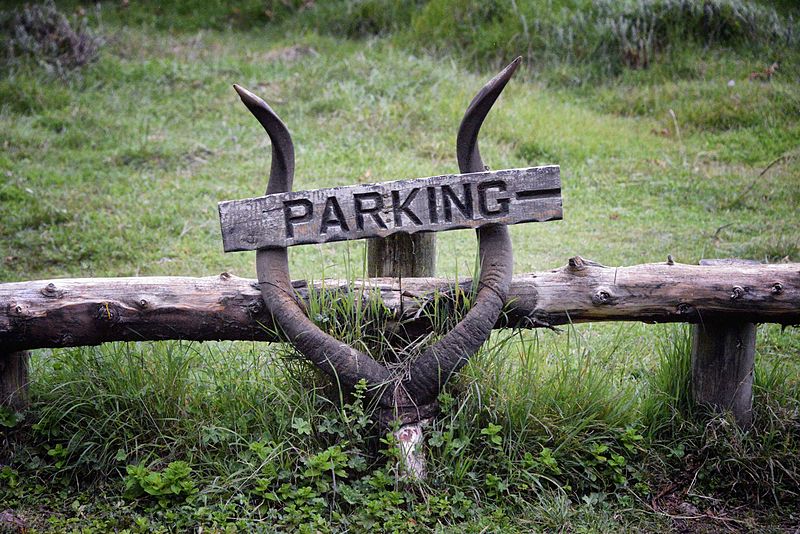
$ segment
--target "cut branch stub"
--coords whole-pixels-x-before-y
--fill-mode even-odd
[[[511,279],[513,263],[511,241],[505,224],[498,224],[494,221],[483,221],[477,229],[481,270],[479,285],[474,304],[462,321],[436,343],[429,347],[404,371],[393,373],[369,356],[335,339],[318,328],[307,316],[294,294],[289,275],[286,245],[258,249],[256,264],[262,297],[276,324],[301,353],[345,388],[353,388],[361,379],[369,383],[368,395],[377,400],[382,409],[381,418],[385,421],[396,418],[404,422],[413,422],[431,416],[435,411],[436,398],[449,377],[460,369],[488,338],[506,300]],[[469,106],[459,129],[456,148],[461,173],[480,173],[486,171],[478,147],[478,134],[485,118],[520,62],[519,57],[484,86]],[[284,124],[263,100],[239,86],[235,87],[243,102],[264,127],[272,141],[273,157],[267,194],[287,193],[291,191],[294,167],[294,151],[290,134]],[[560,218],[560,180],[555,191],[550,187],[553,213],[548,219]],[[369,209],[361,208],[361,215],[368,215],[380,224],[379,203],[376,197]],[[462,206],[466,212],[466,186]],[[457,205],[459,199],[449,198]]]

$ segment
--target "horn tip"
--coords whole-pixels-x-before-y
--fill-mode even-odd
[[[522,61],[522,56],[517,56],[513,61],[508,64],[504,70],[509,76],[513,74],[518,68],[520,65]]]
[[[233,87],[243,102],[247,105],[263,105],[263,100],[253,93],[241,86],[237,84],[233,84]]]

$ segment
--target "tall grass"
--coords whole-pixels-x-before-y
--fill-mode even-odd
[[[800,33],[796,20],[800,15],[796,6],[781,6],[753,0],[605,0],[599,1],[577,0],[414,0],[402,3],[391,0],[335,0],[324,2],[306,2],[299,0],[249,0],[233,6],[223,1],[191,2],[144,2],[122,6],[104,6],[102,20],[175,31],[266,29],[279,32],[288,28],[296,32],[310,31],[348,38],[369,38],[393,34],[395,42],[413,51],[458,57],[469,67],[495,68],[522,53],[533,75],[546,75],[549,81],[577,86],[615,76],[628,69],[646,69],[658,63],[673,63],[687,50],[707,53],[716,49],[762,59],[765,64],[780,62],[782,71],[797,74],[796,60]]]
[[[430,477],[422,484],[399,485],[394,476],[396,454],[389,436],[382,435],[360,393],[344,396],[287,345],[164,343],[115,344],[54,352],[33,362],[33,405],[4,455],[4,479],[33,475],[51,485],[69,479],[82,486],[101,486],[110,500],[115,494],[149,521],[169,521],[168,507],[180,505],[188,511],[178,514],[182,525],[223,525],[235,516],[245,525],[267,520],[291,529],[310,521],[324,528],[368,529],[384,520],[392,524],[451,525],[465,521],[481,524],[491,516],[536,513],[535,524],[542,526],[558,520],[599,522],[610,507],[629,507],[656,494],[664,486],[684,479],[690,493],[759,502],[796,503],[800,466],[800,397],[790,375],[779,365],[759,363],[756,372],[755,425],[748,433],[740,430],[725,416],[692,409],[689,384],[688,327],[658,327],[663,335],[651,373],[632,375],[628,367],[610,365],[626,348],[617,342],[590,348],[580,330],[570,326],[562,335],[509,330],[494,337],[440,396],[441,416],[426,430]],[[364,315],[350,313],[363,329],[341,324],[332,329],[347,333],[370,330]],[[362,306],[360,298],[343,297],[334,304],[346,312]],[[172,493],[151,485],[169,478],[183,490]],[[20,498],[12,486],[2,491],[10,503]]]
[[[546,73],[557,82],[580,84],[616,76],[626,69],[645,69],[687,49],[734,49],[747,54],[761,54],[768,62],[786,60],[786,68],[796,71],[792,64],[800,36],[792,11],[787,15],[768,5],[746,0],[637,0],[617,1],[503,0],[481,1],[435,0],[397,3],[384,0],[368,0],[358,2],[342,1],[322,3],[299,13],[292,23],[321,32],[356,37],[395,33],[399,43],[414,50],[461,57],[467,65],[498,67],[521,53],[534,73]]]

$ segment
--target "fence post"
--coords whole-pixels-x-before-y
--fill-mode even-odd
[[[392,235],[385,238],[374,238],[368,240],[368,277],[398,277],[402,278],[415,277],[431,277],[435,275],[435,261],[436,257],[435,234],[431,232],[411,234],[401,233]]]
[[[756,335],[756,327],[754,323],[738,321],[722,317],[702,318],[702,322],[694,325],[691,356],[692,366],[692,392],[695,403],[711,406],[715,411],[731,411],[737,424],[744,429],[749,428],[752,423],[753,389],[753,381]],[[701,260],[700,265],[751,264],[759,263],[751,260]]]
[[[16,411],[22,411],[27,405],[29,400],[28,395],[28,367],[30,354],[27,350],[17,352],[0,352],[0,406],[6,406]]]

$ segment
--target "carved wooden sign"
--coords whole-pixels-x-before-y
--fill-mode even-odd
[[[219,208],[224,250],[228,252],[387,236],[396,233],[432,232],[464,228],[476,228],[489,224],[514,224],[523,222],[557,220],[562,218],[560,170],[558,166],[537,167],[439,176],[399,181],[274,194],[256,198],[221,202]]]

